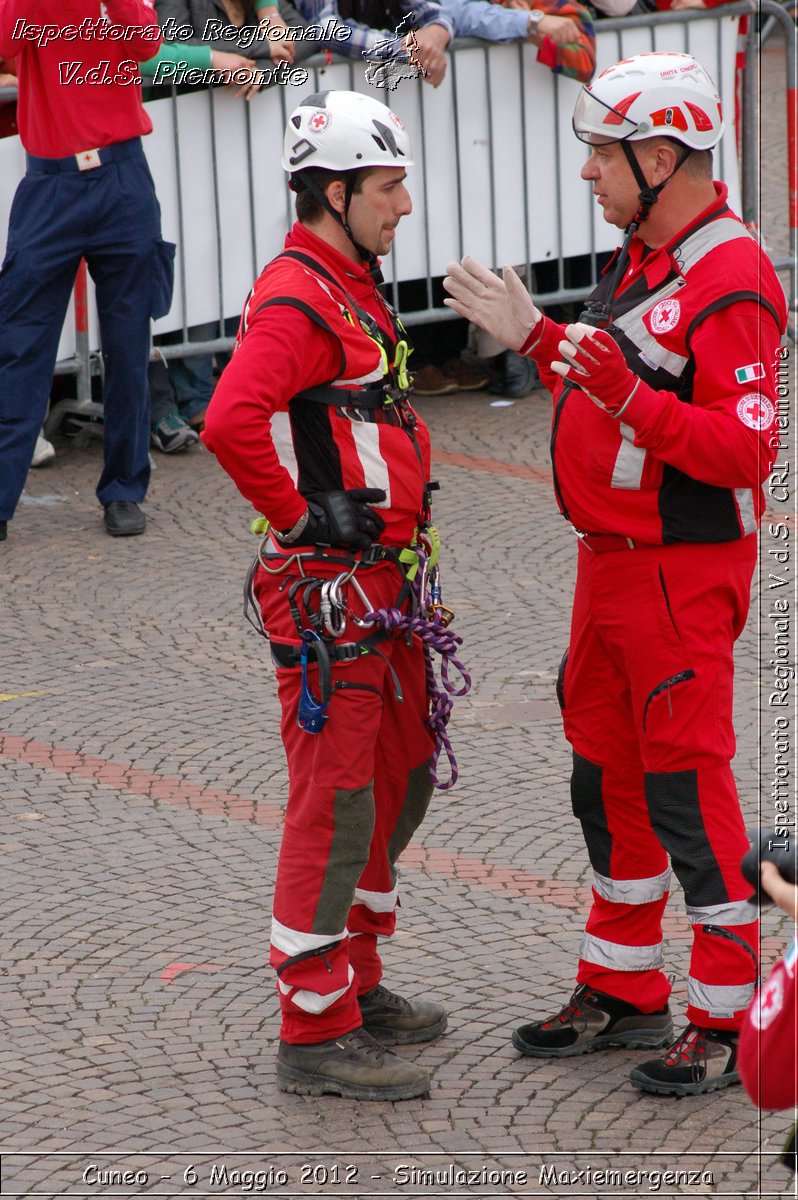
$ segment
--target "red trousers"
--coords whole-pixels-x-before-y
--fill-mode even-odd
[[[661,920],[669,892],[669,858],[683,891],[694,940],[688,980],[688,1019],[704,1027],[738,1028],[754,993],[757,912],[738,867],[748,845],[730,764],[736,746],[732,721],[733,645],[745,625],[758,541],[754,535],[738,542],[713,545],[675,545],[597,554],[580,545],[570,644],[561,679],[564,728],[575,754],[571,790],[574,813],[580,819],[594,873],[593,902],[580,952],[578,981],[650,1012],[666,1004],[671,988],[663,969]],[[727,930],[752,949],[712,932],[711,926]]]
[[[282,1014],[281,1040],[305,1044],[337,1037],[362,1024],[356,997],[378,984],[383,973],[376,939],[393,934],[397,896],[396,861],[424,817],[432,791],[427,767],[435,744],[426,722],[428,710],[424,656],[420,641],[402,635],[381,641],[374,652],[332,666],[333,690],[326,723],[319,734],[310,734],[295,723],[301,687],[300,667],[278,667],[278,692],[282,710],[281,732],[288,765],[289,791],[277,873],[271,931],[271,965],[276,969]],[[270,575],[261,568],[255,585],[264,623],[274,642],[300,643],[289,606],[287,575]],[[373,609],[394,606],[403,578],[395,564],[387,562],[359,570],[357,576]],[[306,574],[327,580],[338,573],[338,568],[314,562],[305,564]],[[370,632],[350,620],[338,642],[357,642]],[[349,610],[360,617],[367,609],[350,584],[346,586]],[[315,665],[308,673],[313,695],[319,697],[319,672]]]

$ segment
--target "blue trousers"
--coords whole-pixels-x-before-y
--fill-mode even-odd
[[[147,380],[151,318],[167,313],[171,303],[174,246],[161,239],[159,204],[139,138],[101,149],[102,166],[79,172],[75,160],[29,158],[27,174],[19,184],[11,209],[6,256],[0,274],[0,520],[11,519],[24,486],[37,435],[45,417],[61,330],[80,258],[85,258],[96,289],[104,368],[104,467],[96,492],[101,505],[119,500],[142,501],[149,482],[149,403]]]

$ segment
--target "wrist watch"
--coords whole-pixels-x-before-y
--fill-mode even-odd
[[[528,13],[527,36],[532,37],[537,33],[539,24],[546,14],[542,10],[534,9]]]
[[[289,530],[281,531],[274,530],[276,536],[281,543],[289,545],[297,541],[307,525],[310,515],[309,509],[306,510],[294,525]]]

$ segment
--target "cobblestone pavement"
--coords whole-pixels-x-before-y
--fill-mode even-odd
[[[268,920],[285,780],[269,654],[241,617],[241,580],[254,550],[247,507],[204,449],[156,462],[143,538],[112,540],[104,533],[93,491],[101,465],[97,442],[80,451],[61,444],[56,462],[32,476],[1,556],[3,649],[0,681],[2,1036],[0,1045],[2,1196],[231,1195],[449,1196],[781,1195],[787,1176],[773,1161],[787,1124],[786,1113],[759,1117],[739,1088],[689,1101],[640,1095],[626,1079],[641,1052],[612,1051],[563,1062],[520,1059],[507,1041],[514,1024],[557,1008],[569,992],[588,890],[587,860],[566,792],[569,762],[552,686],[565,639],[576,548],[551,499],[544,392],[508,407],[493,407],[477,393],[419,402],[437,445],[438,522],[445,534],[445,599],[455,610],[475,688],[456,708],[451,728],[462,778],[452,793],[438,794],[421,835],[404,856],[401,926],[387,956],[387,983],[408,994],[435,993],[450,1010],[450,1030],[438,1043],[399,1051],[432,1069],[431,1097],[390,1106],[280,1095],[275,1084],[276,999],[266,959]],[[738,781],[750,822],[767,801],[768,680],[767,565],[737,659]],[[669,907],[667,945],[677,1007],[683,1006],[689,936],[676,893]],[[786,941],[785,925],[770,911],[763,922],[763,958],[770,964]],[[676,1185],[658,1179],[663,1170],[683,1172]],[[770,506],[782,517],[790,506],[776,497]]]

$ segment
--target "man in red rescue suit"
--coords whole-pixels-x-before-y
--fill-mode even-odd
[[[726,204],[726,187],[712,182],[711,150],[724,132],[719,97],[705,70],[689,55],[653,53],[622,60],[583,89],[574,112],[574,131],[591,149],[583,169],[607,221],[627,231],[624,245],[609,265],[579,323],[563,328],[542,315],[512,271],[500,278],[469,258],[449,268],[447,304],[534,359],[553,396],[552,461],[557,503],[580,537],[569,651],[561,669],[559,692],[566,736],[573,746],[572,800],[593,867],[593,902],[580,950],[576,991],[559,1014],[515,1030],[513,1044],[530,1057],[566,1057],[612,1046],[650,1048],[668,1045],[673,1034],[660,928],[672,867],[683,889],[694,940],[688,978],[687,1027],[663,1054],[632,1070],[633,1085],[654,1093],[692,1095],[737,1082],[737,1032],[752,997],[756,975],[757,914],[738,866],[748,846],[730,763],[735,747],[732,717],[733,645],[746,623],[765,480],[778,445],[774,364],[786,318],[785,298],[770,261]]]
[[[396,860],[423,818],[432,791],[429,768],[432,751],[423,650],[417,638],[381,636],[357,621],[372,610],[410,607],[403,557],[428,517],[429,432],[408,403],[404,330],[377,290],[378,256],[390,251],[397,223],[412,210],[404,175],[412,162],[408,136],[399,118],[377,100],[351,92],[330,91],[309,97],[290,115],[282,160],[297,196],[297,218],[281,253],[261,274],[245,306],[235,352],[208,409],[204,440],[241,492],[271,524],[252,583],[275,659],[289,777],[289,795],[277,873],[271,935],[271,962],[277,973],[282,1019],[277,1068],[282,1091],[392,1101],[426,1094],[431,1084],[427,1070],[386,1050],[384,1045],[428,1041],[445,1031],[446,1013],[437,1002],[401,998],[384,987],[377,939],[393,933],[397,898]],[[327,698],[326,723],[315,733],[313,705]]]

